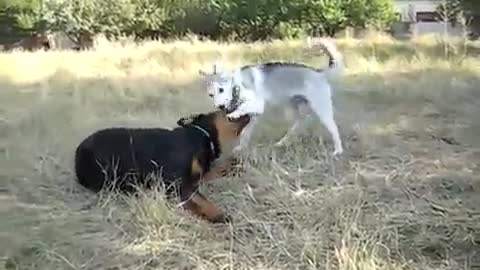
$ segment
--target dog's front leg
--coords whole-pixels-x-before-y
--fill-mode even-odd
[[[201,181],[203,182],[207,182],[227,175],[232,166],[232,162],[231,158],[226,160],[219,160],[215,162],[212,166],[210,170],[202,177]]]

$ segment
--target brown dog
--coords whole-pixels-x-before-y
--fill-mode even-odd
[[[208,181],[222,175],[228,167],[228,163],[221,163],[217,166],[212,166],[213,162],[219,159],[225,149],[231,144],[235,144],[240,133],[250,120],[248,115],[235,120],[229,120],[223,111],[217,111],[206,114],[201,114],[186,118],[182,118],[176,122],[180,126],[172,130],[157,128],[141,129],[119,128],[110,128],[97,131],[84,139],[76,149],[75,158],[75,171],[80,184],[93,191],[97,192],[106,186],[110,186],[123,192],[133,192],[137,189],[133,186],[138,185],[148,188],[160,182],[165,183],[167,195],[177,190],[184,207],[212,222],[226,222],[228,219],[219,208],[212,203],[198,191],[200,180]],[[153,173],[156,177],[151,177]]]

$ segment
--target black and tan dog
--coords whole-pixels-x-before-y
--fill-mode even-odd
[[[160,128],[139,129],[125,128],[110,128],[97,131],[89,136],[80,143],[75,152],[75,170],[79,183],[90,190],[97,192],[106,186],[125,192],[130,193],[135,191],[135,186],[151,187],[161,181],[166,188],[167,195],[171,195],[173,191],[177,191],[183,206],[195,214],[213,222],[225,222],[229,219],[222,211],[198,191],[200,180],[207,181],[216,178],[228,168],[228,163],[222,162],[214,166],[214,162],[218,160],[228,146],[236,142],[240,133],[251,118],[247,116],[230,121],[222,110],[205,114],[201,114],[177,120],[178,127],[171,130]]]

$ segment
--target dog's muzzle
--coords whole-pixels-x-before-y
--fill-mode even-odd
[[[239,107],[239,103],[237,102],[234,103],[233,101],[231,102],[230,102],[229,106],[221,105],[220,104],[217,108],[223,111],[228,114],[232,113],[234,111]]]

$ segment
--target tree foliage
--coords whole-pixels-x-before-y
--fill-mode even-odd
[[[480,15],[480,1],[476,0],[458,0],[465,11],[467,13],[471,15]]]
[[[17,27],[23,29],[34,29],[40,27],[38,26],[41,10],[41,0],[0,0],[0,14],[4,16],[13,18],[13,23],[12,27]]]
[[[363,27],[372,25],[385,26],[392,22],[394,15],[393,2],[389,0],[264,0],[260,1],[252,0],[230,0],[228,1],[218,1],[216,6],[220,14],[220,28],[223,35],[236,36],[245,39],[264,39],[270,37],[287,37],[305,34],[311,34],[332,35],[348,26]]]
[[[394,19],[393,0],[42,0],[0,0],[0,9],[4,7],[15,11],[17,21],[34,26],[42,22],[52,29],[63,31],[72,36],[103,33],[109,37],[117,37],[121,35],[133,35],[139,37],[174,37],[192,33],[207,36],[214,39],[232,38],[246,40],[293,37],[308,34],[332,35],[348,26],[359,27],[374,26],[385,27]],[[25,23],[27,16],[32,23]]]
[[[480,1],[476,0],[444,0],[437,8],[437,13],[444,17],[448,17],[449,20],[456,20],[460,16],[470,17],[475,16],[480,16]]]

